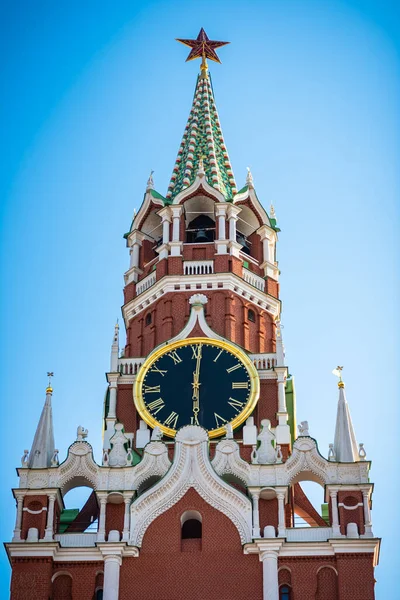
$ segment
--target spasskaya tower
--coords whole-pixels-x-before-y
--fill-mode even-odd
[[[120,328],[115,325],[104,410],[103,453],[95,462],[85,429],[81,427],[62,462],[55,449],[51,407],[53,390],[50,384],[31,450],[25,452],[19,470],[19,487],[13,490],[16,501],[16,522],[12,541],[6,545],[12,568],[11,598],[103,600],[188,600],[249,600],[372,600],[374,596],[374,567],[378,559],[379,541],[372,533],[370,467],[362,444],[357,445],[339,366],[339,395],[335,435],[326,458],[322,457],[305,421],[296,428],[294,384],[286,364],[280,323],[279,272],[276,250],[279,230],[273,207],[266,211],[256,192],[250,170],[243,187],[238,189],[223,136],[207,61],[220,62],[216,50],[228,42],[211,41],[202,28],[197,39],[178,39],[191,49],[187,60],[201,59],[193,101],[166,194],[157,192],[150,174],[143,201],[125,236],[131,262],[124,276],[124,301],[122,310],[126,339],[121,349]],[[66,511],[63,498],[70,489],[85,485],[94,490],[80,512]],[[324,488],[324,502],[320,511],[313,506],[300,485],[309,479]],[[295,528],[297,514],[304,526]]]

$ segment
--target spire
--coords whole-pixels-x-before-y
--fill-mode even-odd
[[[342,367],[337,367],[337,369],[332,372],[340,378],[338,383],[339,391],[339,396],[337,412],[335,435],[333,448],[336,461],[341,462],[355,462],[359,460],[357,444],[354,431],[350,413],[345,394],[345,386],[341,376]]]
[[[219,62],[218,57],[214,58],[214,48],[226,44],[226,42],[211,42],[202,29],[197,40],[178,40],[196,50],[195,54],[191,52],[188,60],[198,57],[202,57],[201,72],[197,79],[193,102],[168,189],[167,198],[172,199],[181,191],[191,185],[194,181],[199,168],[200,159],[203,158],[203,167],[208,183],[223,194],[226,199],[231,199],[237,192],[234,176],[224,140],[216,107],[211,80],[208,70],[206,58]]]
[[[51,466],[51,461],[54,455],[55,449],[51,400],[53,390],[51,386],[51,378],[54,373],[48,373],[49,379],[49,384],[46,390],[46,397],[45,402],[39,421],[34,438],[27,466],[30,468],[46,468]]]
[[[115,325],[113,340],[111,348],[110,368],[110,372],[117,372],[118,370],[119,347],[119,325],[118,320]]]

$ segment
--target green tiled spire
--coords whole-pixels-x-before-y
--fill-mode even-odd
[[[205,61],[202,65],[202,71],[197,80],[192,107],[178,153],[170,183],[168,188],[167,199],[173,199],[178,193],[192,184],[195,179],[199,166],[200,159],[203,158],[203,166],[208,183],[223,194],[227,200],[231,200],[237,191],[234,176],[223,137],[214,97],[212,85]]]

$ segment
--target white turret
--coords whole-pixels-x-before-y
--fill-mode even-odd
[[[333,448],[336,461],[341,462],[355,462],[359,459],[358,448],[352,422],[345,394],[345,389],[344,382],[340,379],[338,384],[339,390],[339,395],[334,443]]]
[[[110,368],[110,372],[114,373],[118,371],[119,346],[119,325],[117,320],[114,331],[114,335],[111,350]]]
[[[46,390],[46,398],[36,431],[31,449],[27,466],[30,468],[46,468],[51,466],[51,462],[55,452],[54,433],[53,429],[52,408],[51,401],[53,388],[49,385]]]

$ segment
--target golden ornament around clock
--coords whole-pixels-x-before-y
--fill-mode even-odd
[[[238,428],[252,413],[259,398],[259,377],[254,365],[246,353],[234,344],[210,338],[195,337],[163,345],[152,352],[141,367],[136,380],[133,391],[135,405],[142,419],[152,428],[158,426],[165,435],[173,438],[180,427],[191,424],[203,426],[208,432],[210,439],[224,435],[226,425],[230,423],[233,429]]]

